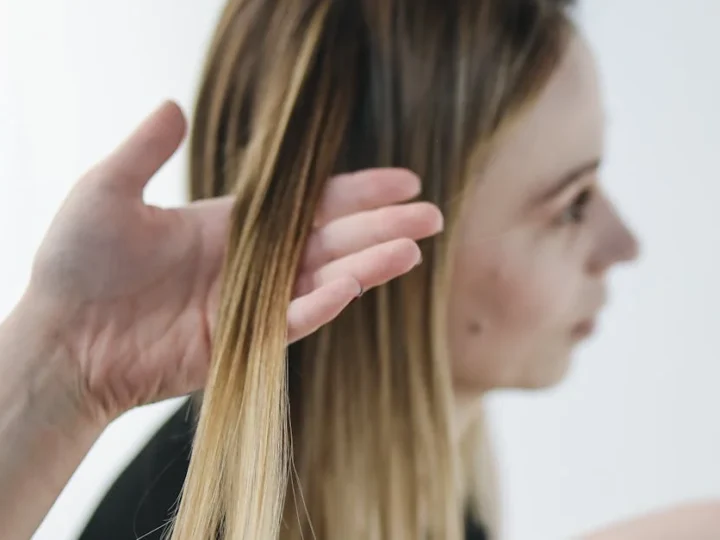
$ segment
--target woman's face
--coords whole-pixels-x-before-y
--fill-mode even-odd
[[[639,245],[603,193],[597,171],[603,154],[604,123],[603,112],[593,55],[583,40],[577,37],[570,44],[560,65],[539,97],[501,136],[466,208],[459,227],[450,302],[449,331],[455,388],[461,392],[476,393],[499,387],[537,388],[557,383],[565,373],[574,347],[591,332],[596,318],[606,299],[606,274],[612,266],[636,258]]]

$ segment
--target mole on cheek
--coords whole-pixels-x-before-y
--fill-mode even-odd
[[[473,335],[477,335],[481,333],[482,332],[482,328],[480,323],[476,320],[471,320],[467,323],[466,327],[469,333]]]

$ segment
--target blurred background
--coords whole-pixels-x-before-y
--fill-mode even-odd
[[[641,262],[614,274],[611,301],[598,333],[580,352],[569,378],[555,390],[532,394],[506,393],[490,396],[489,403],[503,486],[504,522],[508,540],[563,540],[607,523],[673,503],[720,496],[720,192],[717,157],[720,153],[720,69],[716,51],[720,49],[720,3],[715,0],[581,0],[580,20],[598,54],[610,117],[608,155],[604,173],[609,191],[644,243]],[[33,255],[52,217],[76,178],[123,139],[147,113],[169,96],[191,111],[206,47],[223,2],[219,0],[128,0],[120,3],[89,0],[0,0],[0,319],[8,314],[26,286]],[[36,535],[35,540],[74,540],[109,483],[179,402],[175,401],[138,409],[117,420],[99,440]],[[181,204],[185,199],[184,149],[161,171],[147,192],[147,201],[161,205]]]

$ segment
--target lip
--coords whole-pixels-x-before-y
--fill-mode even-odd
[[[588,337],[593,334],[595,329],[596,325],[595,319],[588,319],[579,323],[573,327],[572,334],[575,339],[584,339]]]

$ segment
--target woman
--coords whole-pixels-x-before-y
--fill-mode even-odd
[[[445,234],[422,243],[424,264],[400,280],[369,291],[327,329],[290,347],[288,387],[296,478],[264,478],[245,483],[267,456],[263,451],[244,467],[236,467],[257,446],[278,443],[283,410],[271,421],[263,411],[276,411],[280,402],[261,402],[263,394],[283,401],[284,393],[242,386],[257,427],[220,430],[219,415],[241,400],[220,400],[232,361],[217,353],[187,476],[194,423],[190,403],[167,423],[119,479],[89,525],[83,538],[159,537],[186,480],[174,538],[191,538],[192,523],[206,523],[205,534],[224,526],[224,537],[264,537],[282,522],[280,538],[419,538],[498,538],[492,476],[483,466],[481,398],[495,388],[541,388],[557,383],[565,373],[575,346],[590,334],[605,299],[605,279],[611,267],[636,258],[637,243],[603,193],[598,171],[603,155],[603,113],[592,55],[568,16],[569,2],[557,0],[374,0],[279,2],[230,0],[218,26],[196,112],[192,151],[192,198],[199,199],[236,191],[240,208],[261,208],[252,224],[238,224],[231,242],[220,334],[237,325],[238,307],[229,296],[233,286],[248,298],[252,271],[232,265],[235,256],[287,243],[294,257],[308,232],[322,177],[376,165],[409,168],[423,179],[422,197],[439,206],[446,218]],[[262,517],[268,506],[258,503],[285,489],[277,516]],[[235,467],[242,490],[221,476],[223,467]],[[239,524],[227,505],[236,503],[248,520]],[[284,390],[285,381],[259,381],[268,388]],[[291,223],[283,207],[304,209]],[[225,339],[220,349],[233,349],[242,338]],[[258,236],[256,245],[243,236],[242,225]],[[279,262],[265,277],[281,275]],[[312,287],[312,277],[297,290]],[[391,231],[377,229],[379,239]]]

